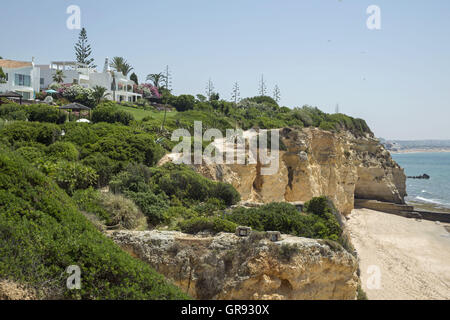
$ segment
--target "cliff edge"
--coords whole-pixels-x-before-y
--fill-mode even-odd
[[[204,164],[195,166],[196,170],[204,176],[213,180],[227,182],[233,185],[239,192],[243,201],[265,203],[286,201],[291,202],[305,202],[316,196],[326,195],[334,202],[339,211],[346,215],[350,214],[354,207],[354,199],[366,199],[403,204],[406,193],[406,177],[402,168],[391,158],[390,154],[379,141],[368,134],[358,137],[347,131],[337,132],[332,132],[314,128],[292,129],[286,128],[280,130],[280,140],[283,147],[280,152],[278,173],[267,176],[261,175],[261,163],[244,165],[232,164]],[[168,155],[161,160],[160,164],[171,160],[174,155]]]
[[[357,259],[335,242],[294,237],[287,235],[282,235],[281,241],[274,243],[265,238],[262,233],[254,233],[249,237],[243,238],[227,233],[221,233],[215,236],[190,235],[172,231],[155,231],[119,231],[111,233],[110,237],[120,246],[134,256],[148,263],[172,281],[185,292],[197,299],[231,300],[235,299],[250,300],[265,300],[269,299],[282,300],[329,299],[355,299],[359,280],[357,273],[358,267]]]

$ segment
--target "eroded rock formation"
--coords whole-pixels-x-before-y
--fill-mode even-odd
[[[120,246],[134,256],[146,262],[192,296],[198,299],[354,299],[359,281],[357,274],[358,264],[356,259],[339,245],[333,242],[282,235],[281,241],[274,243],[265,238],[263,234],[256,233],[246,238],[240,238],[233,234],[222,233],[215,236],[194,236],[172,231],[118,231],[110,234],[111,238]]]
[[[271,175],[261,176],[261,163],[244,165],[230,164],[219,165],[215,164],[206,164],[194,166],[198,172],[209,178],[230,183],[240,192],[243,201],[268,203],[276,201],[305,202],[316,196],[326,195],[332,199],[336,206],[343,214],[348,215],[354,207],[354,198],[376,200],[403,204],[406,193],[406,178],[403,170],[392,159],[389,152],[375,139],[368,135],[364,137],[356,137],[349,132],[334,133],[314,128],[305,128],[301,130],[285,129],[280,130],[280,139],[286,148],[280,152],[278,173]],[[162,163],[170,160],[171,154],[162,159]]]

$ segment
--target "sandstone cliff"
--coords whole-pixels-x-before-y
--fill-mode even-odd
[[[285,146],[284,151],[280,151],[279,168],[277,174],[265,176],[261,175],[261,164],[250,164],[246,165],[228,164],[224,165],[206,164],[194,166],[198,172],[209,178],[230,183],[240,192],[243,201],[268,203],[276,201],[305,202],[316,196],[326,195],[332,199],[336,206],[343,214],[348,215],[354,207],[354,198],[369,199],[403,204],[406,193],[406,177],[403,170],[392,159],[388,151],[375,139],[368,135],[364,137],[356,137],[349,132],[334,133],[314,128],[305,128],[301,130],[286,129],[280,130],[280,139]],[[161,162],[169,161],[173,155],[168,155]]]
[[[247,238],[241,238],[234,235],[222,233],[215,236],[194,236],[172,231],[118,231],[110,234],[111,238],[120,246],[134,256],[145,261],[192,296],[198,299],[323,299],[355,299],[359,280],[357,274],[358,264],[356,259],[336,243],[283,235],[280,242],[272,243],[259,232]]]

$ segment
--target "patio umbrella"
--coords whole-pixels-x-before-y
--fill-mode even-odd
[[[58,93],[58,92],[52,89],[44,91],[49,94],[54,94]]]
[[[91,121],[87,119],[83,119],[85,118],[81,119],[80,119],[75,122],[79,123],[90,123]]]

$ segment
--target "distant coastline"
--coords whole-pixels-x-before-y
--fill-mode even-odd
[[[413,148],[409,149],[393,150],[390,150],[390,153],[394,154],[398,154],[417,153],[446,153],[450,152],[450,148]]]

